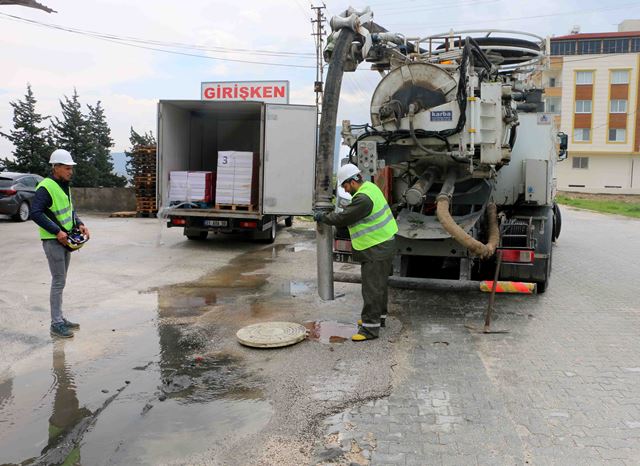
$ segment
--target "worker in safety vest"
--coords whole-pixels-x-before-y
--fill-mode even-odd
[[[31,218],[39,227],[39,233],[52,277],[50,293],[51,321],[50,332],[52,336],[67,338],[73,337],[72,330],[78,329],[79,325],[64,318],[62,310],[62,294],[65,286],[71,251],[82,245],[74,239],[79,236],[84,237],[81,241],[86,241],[89,237],[89,230],[78,217],[73,207],[69,183],[73,174],[73,168],[76,164],[69,152],[63,149],[57,149],[51,155],[49,162],[52,166],[52,174],[38,184],[32,206]]]
[[[387,314],[388,288],[388,278],[392,270],[392,259],[395,253],[395,234],[398,230],[397,224],[382,192],[374,183],[363,180],[360,170],[354,164],[347,164],[339,168],[337,175],[337,185],[352,195],[352,201],[340,212],[329,213],[318,211],[314,212],[314,220],[339,227],[348,227],[354,252],[354,260],[361,263],[363,307],[357,333],[352,336],[352,341],[361,341],[378,338],[380,327],[384,327]]]

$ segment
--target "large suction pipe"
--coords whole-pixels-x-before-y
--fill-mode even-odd
[[[475,239],[456,223],[449,212],[450,206],[450,202],[455,186],[456,174],[454,170],[448,171],[448,173],[440,193],[436,198],[437,204],[437,217],[444,229],[459,243],[466,248],[473,254],[485,259],[491,257],[495,252],[499,239],[499,231],[497,217],[497,208],[494,202],[487,205],[487,213],[489,225],[489,236],[488,243],[484,244]]]
[[[353,30],[346,27],[341,29],[336,39],[327,74],[322,106],[322,112],[319,131],[319,139],[316,169],[316,197],[315,208],[328,211],[332,210],[333,180],[333,166],[337,111],[345,59],[350,50],[355,34]],[[331,226],[321,223],[317,223],[317,268],[319,297],[324,300],[334,300],[333,263],[333,231]]]
[[[431,170],[427,170],[414,184],[413,186],[406,191],[404,195],[408,205],[413,206],[418,206],[423,203],[426,194],[434,182],[436,175],[435,171]]]

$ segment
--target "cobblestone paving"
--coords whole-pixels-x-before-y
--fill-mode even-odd
[[[510,333],[485,335],[472,332],[464,324],[480,324],[487,300],[487,294],[393,290],[390,323],[405,326],[397,343],[398,352],[408,351],[405,374],[398,377],[390,397],[355,406],[326,420],[328,433],[354,463],[380,465],[539,465],[640,464],[640,301],[637,290],[640,285],[640,221],[564,208],[564,227],[554,251],[552,282],[546,294],[535,296],[498,296],[495,328],[507,328]]]

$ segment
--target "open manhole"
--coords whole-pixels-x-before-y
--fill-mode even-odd
[[[290,322],[266,322],[251,325],[241,328],[236,334],[238,341],[242,344],[246,346],[261,348],[272,348],[288,346],[299,342],[305,339],[306,335],[306,328],[302,325]]]

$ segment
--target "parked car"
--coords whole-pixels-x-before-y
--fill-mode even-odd
[[[32,199],[35,195],[35,189],[37,185],[43,178],[35,174],[31,174],[8,172],[0,172],[0,214],[9,215],[15,220],[23,222],[29,220],[30,216]]]

